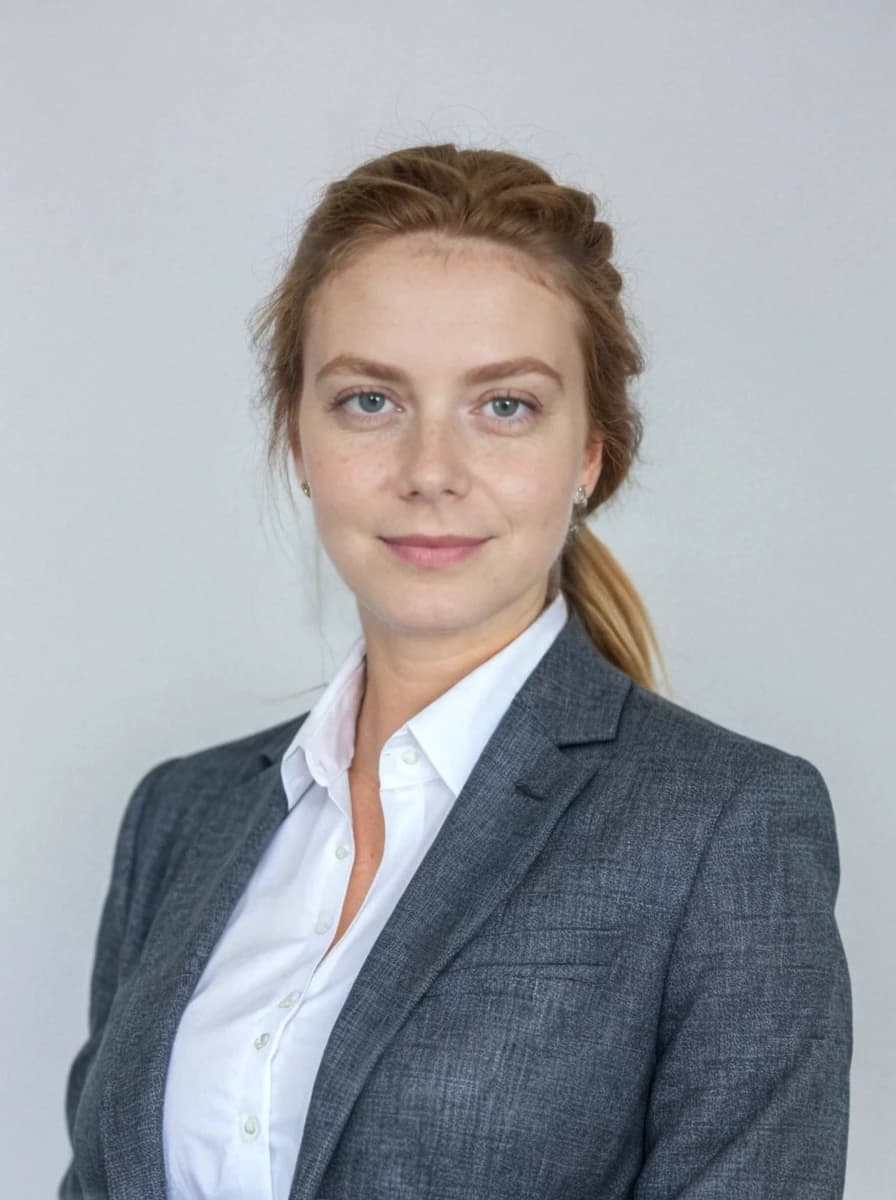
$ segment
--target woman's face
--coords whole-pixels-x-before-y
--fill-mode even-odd
[[[531,261],[514,250],[470,240],[434,241],[428,234],[397,237],[367,252],[350,267],[326,280],[316,295],[306,338],[297,446],[292,450],[297,476],[308,480],[318,533],[328,557],[357,600],[364,628],[433,637],[521,627],[543,608],[551,565],[563,549],[576,487],[583,483],[590,496],[599,474],[601,445],[596,440],[587,449],[584,368],[574,335],[572,302],[536,282]],[[471,555],[449,565],[423,566],[402,559],[383,539],[415,534],[487,538]]]

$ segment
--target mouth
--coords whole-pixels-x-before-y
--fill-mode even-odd
[[[383,539],[391,544],[397,544],[439,548],[474,545],[488,539],[468,537],[459,535],[437,535],[412,534],[403,536]]]
[[[398,557],[404,561],[420,567],[439,567],[461,562],[475,554],[489,539],[472,539],[451,537],[435,538],[426,538],[415,537],[406,539],[381,539],[386,546]]]

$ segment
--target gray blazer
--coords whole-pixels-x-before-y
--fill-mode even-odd
[[[852,1042],[851,983],[834,913],[840,871],[834,815],[824,778],[810,761],[728,730],[637,685],[597,653],[574,613],[516,695],[361,969],[331,1034],[316,1081],[289,1200],[834,1200],[843,1196]],[[161,1200],[165,1195],[162,1117],[166,1070],[176,1026],[217,940],[269,840],[288,813],[278,761],[306,714],[275,727],[154,766],[136,786],[123,816],[96,945],[87,1039],[70,1068],[65,1105],[73,1155],[57,1193],[64,1199]]]

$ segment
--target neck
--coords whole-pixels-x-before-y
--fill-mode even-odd
[[[362,618],[366,645],[363,691],[358,713],[352,770],[356,775],[378,780],[380,755],[388,739],[411,718],[519,636],[544,610],[555,597],[542,592],[534,597],[530,596],[510,613],[504,611],[498,619],[474,630],[466,629],[446,640],[398,634]]]

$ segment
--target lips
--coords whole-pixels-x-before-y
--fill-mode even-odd
[[[406,539],[401,540],[381,539],[387,545],[394,556],[415,567],[423,569],[447,568],[460,564],[475,555],[489,539],[477,539],[461,538],[449,535],[434,539],[423,539],[427,544],[419,544],[421,539],[420,535],[409,535],[410,541]],[[454,544],[445,544],[446,540]]]
[[[473,538],[450,535],[444,535],[433,537],[422,535],[409,535],[404,537],[388,538],[381,539],[391,544],[432,548],[445,548],[469,546],[476,545],[487,539],[481,538]]]

